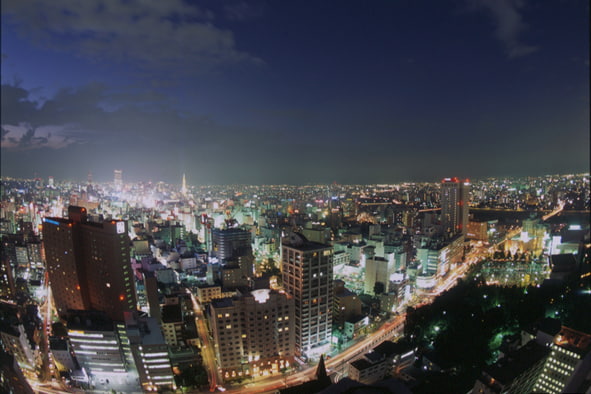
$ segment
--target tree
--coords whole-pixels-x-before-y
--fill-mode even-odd
[[[378,282],[380,281],[376,282],[375,283],[374,288],[373,290],[375,295],[379,295],[384,293],[385,289],[385,286],[383,282]]]

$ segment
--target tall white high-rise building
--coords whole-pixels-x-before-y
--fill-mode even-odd
[[[302,234],[292,234],[282,240],[282,277],[284,290],[295,298],[295,355],[307,357],[314,353],[313,349],[330,343],[332,334],[333,275],[332,246],[308,241]]]
[[[389,290],[389,285],[390,277],[396,272],[394,254],[390,254],[386,258],[374,256],[375,257],[366,257],[364,292],[367,294],[375,294],[376,287],[376,283],[380,282],[383,286],[381,291],[387,293]]]
[[[453,178],[447,178],[443,179],[441,187],[441,220],[444,233],[460,233],[465,234],[467,229],[469,209],[469,201],[470,183],[468,179],[462,181],[455,177]]]

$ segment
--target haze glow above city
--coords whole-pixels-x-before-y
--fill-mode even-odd
[[[179,181],[185,172],[189,184],[368,183],[434,180],[447,176],[477,177],[589,172],[589,3],[585,1],[505,1],[355,2],[129,1],[125,2],[13,1],[2,1],[1,175],[26,178],[53,176],[60,179],[85,179],[89,171],[97,181],[112,180],[113,169],[122,169],[125,180]]]

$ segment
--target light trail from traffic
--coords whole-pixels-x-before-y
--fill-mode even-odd
[[[218,386],[218,382],[222,382],[217,365],[214,347],[210,340],[205,314],[201,306],[193,294],[187,288],[187,291],[190,295],[192,301],[195,314],[195,321],[201,342],[201,353],[208,376],[208,380],[210,384],[210,390],[211,392],[215,391]]]
[[[384,341],[401,335],[406,317],[406,313],[402,313],[386,322],[377,330],[340,353],[325,361],[326,368],[341,374],[348,363],[362,357],[366,353]],[[272,393],[279,389],[303,383],[313,378],[316,371],[316,365],[290,375],[269,377],[257,382],[249,383],[239,387],[227,388],[226,393],[247,393],[251,394]],[[491,249],[496,247],[520,232],[522,228],[516,228],[509,232],[503,240],[487,248],[477,248],[470,251],[467,256],[466,263],[459,265],[441,282],[430,292],[423,295],[424,301],[414,307],[419,307],[433,301],[439,295],[457,284],[457,280],[465,275],[472,266],[478,262],[484,253],[489,253]],[[218,382],[222,380],[218,377]],[[215,385],[210,385],[215,389]]]

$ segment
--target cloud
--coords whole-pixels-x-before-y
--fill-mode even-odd
[[[55,149],[64,148],[75,141],[68,141],[69,137],[62,135],[61,131],[59,127],[49,127],[33,128],[30,124],[22,123],[17,125],[2,125],[2,135],[1,148],[6,149],[19,151],[43,148],[50,148]]]
[[[264,174],[268,167],[273,167],[279,175],[279,168],[269,164],[285,160],[282,154],[291,141],[280,131],[264,126],[259,127],[227,122],[195,109],[191,113],[174,108],[175,102],[166,97],[146,91],[114,91],[102,84],[91,84],[77,89],[62,89],[42,102],[31,99],[30,92],[15,85],[2,85],[3,99],[1,103],[0,122],[2,132],[1,155],[3,173],[19,176],[35,173],[58,174],[65,176],[82,176],[91,168],[93,173],[108,172],[108,168],[125,168],[127,173],[137,177],[170,176],[192,169],[214,183],[216,174],[225,174],[236,182],[248,175]]]
[[[241,21],[255,19],[261,17],[263,14],[263,4],[257,4],[252,2],[248,3],[244,1],[239,1],[235,3],[224,3],[224,12],[225,16],[228,20],[235,21]]]
[[[143,0],[111,1],[88,0],[84,1],[70,0],[55,1],[47,0],[35,0],[24,2],[17,0],[7,0],[2,3],[3,12],[16,27],[21,34],[41,46],[73,52],[85,58],[133,63],[146,71],[157,71],[172,67],[176,72],[189,73],[209,71],[225,66],[239,63],[260,64],[263,60],[237,49],[233,32],[214,26],[212,13],[182,0],[152,1]]]
[[[169,98],[150,90],[136,91],[111,90],[104,85],[95,83],[77,89],[65,88],[43,102],[32,100],[28,91],[18,86],[3,84],[0,118],[2,129],[2,149],[13,150],[29,150],[42,148],[61,149],[73,145],[84,145],[88,148],[126,150],[144,149],[151,152],[197,146],[214,151],[237,150],[253,151],[260,144],[259,139],[275,142],[280,135],[263,129],[251,130],[244,127],[222,124],[206,114],[183,112],[173,107],[174,103]]]
[[[496,25],[494,34],[497,39],[504,45],[506,53],[509,58],[514,58],[528,55],[538,50],[538,47],[526,44],[520,38],[521,33],[526,30],[527,26],[523,21],[520,12],[524,5],[523,0],[472,0],[471,4],[477,8],[486,10]]]

